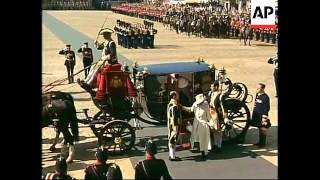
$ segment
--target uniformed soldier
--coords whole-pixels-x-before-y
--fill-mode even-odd
[[[86,42],[85,41],[84,46],[80,47],[77,52],[80,53],[82,53],[83,60],[83,64],[84,68],[88,68],[84,70],[85,74],[85,78],[86,78],[88,74],[90,69],[87,67],[90,66],[93,61],[93,58],[92,49],[88,47],[88,42]]]
[[[151,42],[150,43],[151,40],[151,29],[150,31],[149,26],[146,26],[146,47],[152,47],[150,46]]]
[[[133,30],[133,40],[132,44],[135,49],[139,48],[138,47],[139,35],[139,31],[137,27],[134,27]]]
[[[47,180],[56,180],[60,179],[69,180],[74,180],[76,179],[67,174],[67,164],[66,160],[62,158],[63,159],[58,159],[56,162],[55,169],[55,173],[48,173],[46,174],[44,179]]]
[[[273,73],[275,86],[276,88],[276,96],[274,97],[278,97],[278,56],[274,56],[274,57],[269,58],[268,62],[269,64],[273,64],[274,66],[274,71]]]
[[[266,134],[264,133],[262,124],[263,116],[268,116],[268,115],[270,108],[270,102],[269,97],[265,92],[265,84],[261,83],[260,82],[257,86],[257,91],[255,99],[255,102],[252,114],[252,118],[251,125],[255,127],[259,128],[259,142],[253,145],[257,145],[260,149],[261,148],[265,147],[266,143]]]
[[[85,175],[84,179],[86,180],[90,180],[109,179],[123,179],[121,170],[119,166],[117,164],[113,163],[106,163],[108,159],[108,152],[106,149],[102,149],[98,148],[97,152],[95,154],[96,158],[96,162],[92,165],[88,166],[85,170]]]
[[[154,154],[157,154],[157,147],[155,143],[151,140],[148,140],[148,141],[145,148],[146,154],[146,159],[137,163],[135,167],[135,178],[136,180],[141,179],[162,179],[160,178],[167,180],[172,179],[171,175],[170,175],[167,167],[165,161],[161,159],[157,159]]]
[[[129,48],[135,47],[134,46],[135,36],[134,32],[134,28],[131,24],[130,26],[129,31],[129,38],[130,36],[129,43]]]
[[[222,93],[221,89],[219,87],[219,81],[215,81],[211,86],[210,89],[212,90],[208,93],[209,99],[208,97],[210,108],[210,113],[213,120],[211,126],[212,131],[214,140],[213,151],[219,152],[221,151],[222,141],[222,136],[221,125],[223,121],[227,116],[226,110],[224,108],[223,101],[225,97]]]
[[[146,49],[147,47],[148,42],[147,41],[147,30],[144,26],[142,29],[142,43],[141,41],[142,45],[141,44],[142,48]]]
[[[175,91],[171,91],[170,94],[170,101],[167,107],[167,116],[168,138],[169,158],[170,161],[180,161],[181,159],[175,155],[176,151],[176,144],[179,133],[179,125],[181,125],[182,121],[181,111],[178,105],[179,98],[179,94]]]
[[[71,50],[71,45],[66,45],[65,49],[59,51],[60,56],[61,55],[65,55],[65,59],[66,57],[64,64],[66,66],[67,70],[67,74],[69,82],[69,84],[74,82],[73,72],[74,68],[74,67],[76,64],[76,59],[74,51]]]

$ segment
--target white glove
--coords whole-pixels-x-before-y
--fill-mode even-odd
[[[227,118],[225,118],[224,121],[225,124],[230,125],[231,125],[232,121]]]

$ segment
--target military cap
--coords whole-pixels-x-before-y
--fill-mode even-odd
[[[65,159],[63,158],[59,159],[61,158],[57,159],[55,167],[55,170],[60,173],[63,173],[67,171],[67,163]]]
[[[88,42],[84,42],[85,45],[88,45]]]
[[[66,47],[71,47],[71,45],[69,44],[67,44]]]
[[[110,34],[114,32],[113,30],[109,28],[104,28],[106,29],[101,30],[99,34],[101,35],[109,33]]]
[[[101,161],[107,161],[108,157],[108,151],[105,149],[98,148],[97,152],[95,154],[96,158]]]
[[[157,153],[157,147],[155,143],[150,139],[149,139],[146,144],[146,148],[145,148],[148,153],[152,155],[158,154]]]

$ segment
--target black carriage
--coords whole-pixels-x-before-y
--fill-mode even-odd
[[[242,83],[232,83],[230,79],[226,78],[226,70],[218,70],[212,65],[207,64],[203,61],[190,61],[184,62],[157,64],[139,66],[136,64],[132,67],[132,71],[107,72],[109,86],[112,87],[109,93],[111,96],[106,100],[110,103],[102,103],[96,100],[94,95],[91,93],[93,102],[99,110],[92,118],[88,114],[88,109],[83,109],[87,119],[79,119],[79,123],[88,124],[98,139],[98,145],[103,147],[114,153],[124,153],[129,151],[134,145],[136,136],[135,131],[138,127],[132,127],[129,122],[131,120],[139,120],[146,123],[156,125],[165,125],[167,120],[166,113],[167,105],[169,101],[169,92],[173,90],[178,91],[180,95],[180,103],[185,106],[190,106],[193,104],[195,95],[198,92],[208,93],[210,90],[210,86],[215,80],[219,80],[224,87],[223,92],[226,96],[225,103],[229,120],[228,124],[222,123],[222,129],[224,133],[224,141],[243,140],[249,126],[250,116],[250,112],[246,104],[248,95],[247,87]],[[137,92],[137,96],[129,99],[126,85],[128,80],[132,81]],[[193,114],[184,113],[183,119],[193,121]]]
[[[166,107],[169,101],[169,92],[174,90],[180,93],[180,103],[184,106],[191,107],[195,99],[195,95],[199,92],[206,94],[210,91],[210,85],[217,79],[223,86],[223,92],[226,98],[224,104],[227,111],[228,119],[231,120],[227,125],[222,121],[222,129],[224,133],[224,141],[242,141],[249,127],[250,117],[250,111],[246,104],[248,95],[252,98],[248,93],[247,87],[242,83],[233,83],[230,79],[226,77],[226,69],[217,70],[214,65],[210,65],[202,61],[189,61],[187,62],[183,62],[160,64],[155,64],[140,66],[133,69],[134,79],[138,92],[138,100],[142,114],[150,120],[152,120],[161,124],[166,124],[167,118]],[[184,120],[193,120],[193,114],[183,112],[182,116]]]

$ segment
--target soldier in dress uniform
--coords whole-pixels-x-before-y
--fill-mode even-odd
[[[260,82],[257,86],[257,91],[255,99],[254,108],[253,108],[251,124],[253,126],[259,128],[259,142],[253,145],[257,145],[260,148],[262,148],[266,146],[266,134],[263,130],[264,127],[262,125],[263,120],[263,116],[266,117],[267,117],[270,109],[270,101],[269,97],[265,92],[265,84],[261,83]]]
[[[119,166],[117,164],[113,163],[106,163],[108,159],[108,152],[106,149],[102,149],[98,148],[97,152],[95,153],[96,161],[93,165],[88,166],[85,170],[85,175],[84,179],[87,180],[110,179],[123,179],[121,170]]]
[[[147,48],[147,29],[144,27],[142,27],[142,40],[141,44],[142,42],[141,47],[145,49]]]
[[[137,163],[135,167],[135,178],[136,180],[141,179],[161,179],[170,180],[172,179],[171,175],[170,175],[167,167],[165,161],[161,159],[157,159],[155,156],[157,153],[157,147],[155,143],[151,140],[148,140],[148,141],[145,148],[146,154],[146,159]]]
[[[138,38],[139,34],[139,31],[137,27],[134,27],[133,30],[133,40],[132,44],[135,49],[139,48],[138,47],[138,43],[139,37]]]
[[[175,155],[176,151],[176,144],[179,134],[179,127],[182,123],[182,118],[181,111],[178,105],[179,98],[179,94],[175,91],[171,91],[170,94],[170,101],[167,107],[167,116],[168,138],[169,158],[170,161],[180,161],[181,159]]]
[[[83,64],[84,68],[88,68],[84,70],[85,74],[85,78],[86,78],[88,74],[90,69],[87,67],[90,66],[93,61],[93,58],[92,49],[88,47],[88,42],[85,42],[83,46],[79,48],[77,52],[80,53],[82,53],[83,60]]]
[[[278,97],[278,55],[270,58],[269,58],[268,62],[269,64],[273,64],[274,66],[274,71],[273,73],[275,86],[276,88],[276,97]]]
[[[212,90],[208,93],[209,99],[208,97],[210,108],[210,110],[211,116],[213,120],[213,124],[211,124],[212,128],[213,136],[214,140],[213,151],[218,152],[222,151],[221,150],[222,142],[222,136],[221,125],[225,118],[227,118],[227,113],[224,105],[224,101],[225,97],[222,93],[220,86],[219,81],[215,81],[211,86],[210,89]],[[227,125],[226,123],[226,128],[228,129]]]
[[[63,159],[58,159],[56,162],[55,169],[55,173],[48,173],[46,174],[44,179],[47,180],[57,180],[61,179],[68,180],[74,180],[76,179],[67,174],[67,164],[66,160],[62,158]]]
[[[65,49],[59,51],[60,56],[61,55],[65,55],[65,60],[64,65],[66,66],[68,79],[69,80],[69,84],[74,82],[73,72],[74,68],[74,67],[76,64],[76,59],[74,51],[71,50],[71,45],[66,45]]]

